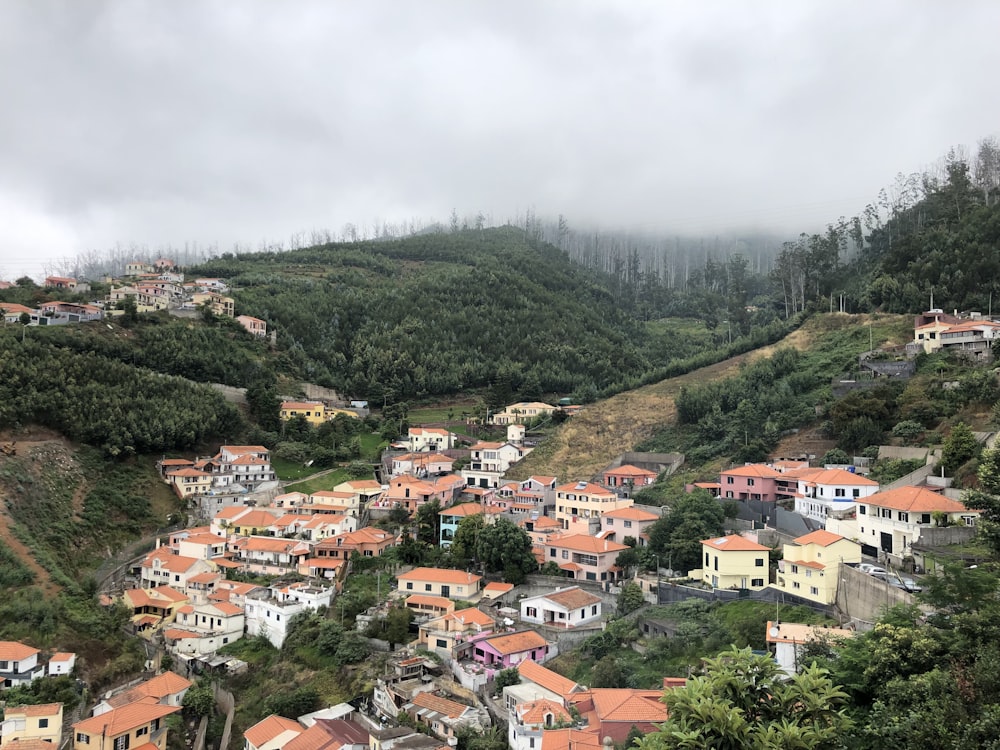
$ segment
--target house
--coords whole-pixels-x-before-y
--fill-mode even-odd
[[[922,534],[933,526],[943,525],[942,520],[950,525],[975,526],[980,511],[967,508],[964,504],[925,487],[904,486],[899,488],[873,494],[859,502],[857,519],[860,543],[875,547],[898,564],[904,557],[911,556],[914,545],[919,544]]]
[[[598,485],[584,481],[562,485],[556,488],[556,510],[555,517],[562,525],[563,529],[583,533],[590,531],[596,533],[600,527],[600,518],[604,513],[629,507],[634,503],[631,499],[619,496],[614,492]]]
[[[162,585],[152,588],[126,589],[122,596],[122,601],[132,612],[132,622],[138,633],[154,629],[167,622],[172,622],[176,615],[176,611],[188,601],[186,595],[168,585]]]
[[[43,286],[49,288],[63,289],[70,290],[75,290],[77,286],[77,280],[71,277],[51,276],[47,276],[44,281]]]
[[[250,491],[254,491],[263,483],[276,481],[276,475],[271,466],[269,452],[265,447],[257,445],[225,445],[220,447],[219,453],[211,459],[208,465],[216,476],[216,485],[238,484]]]
[[[558,408],[541,402],[519,402],[506,406],[503,410],[490,415],[488,422],[492,424],[502,426],[516,424],[526,424],[540,417],[550,415]]]
[[[211,491],[214,481],[211,473],[190,466],[170,471],[166,475],[167,481],[172,485],[176,494],[181,498],[207,494]]]
[[[257,338],[265,338],[267,335],[267,326],[265,321],[257,318],[246,315],[238,315],[236,319],[248,333]]]
[[[16,303],[0,303],[0,309],[3,313],[4,324],[15,324],[20,323],[22,314],[26,314],[30,318],[38,315],[38,311]]]
[[[598,734],[586,731],[570,728],[545,730],[542,735],[540,750],[607,750]]]
[[[175,654],[198,657],[211,654],[229,643],[239,640],[243,635],[245,623],[245,614],[243,609],[229,602],[207,602],[202,604],[187,604],[178,609],[173,628],[166,629],[163,634],[168,649]]]
[[[515,667],[522,661],[529,660],[541,663],[556,655],[556,648],[534,630],[524,630],[519,632],[480,636],[471,639],[473,644],[471,651],[472,659],[492,669],[497,670]]]
[[[535,624],[570,628],[599,621],[602,613],[602,599],[576,586],[571,586],[554,592],[521,599],[519,603],[522,621]]]
[[[244,732],[245,750],[281,750],[304,731],[303,727],[296,721],[279,716],[275,714],[271,714],[248,729]]]
[[[54,676],[71,675],[75,667],[77,655],[72,652],[57,652],[49,659],[48,666],[48,676]]]
[[[457,438],[455,434],[444,429],[436,428],[410,427],[408,431],[408,448],[409,452],[430,451],[444,451],[455,447]]]
[[[510,443],[488,442],[480,441],[470,447],[470,462],[461,471],[461,475],[468,486],[475,486],[485,488],[496,488],[500,486],[502,476],[512,465],[520,460],[529,451],[523,447]]]
[[[178,555],[168,548],[161,547],[150,552],[143,560],[140,565],[140,586],[144,588],[153,588],[163,585],[167,585],[182,591],[187,587],[189,578],[196,575],[215,571],[215,565],[207,559]],[[215,538],[220,542],[225,542],[221,538]]]
[[[224,295],[217,292],[197,292],[192,295],[192,304],[198,308],[207,308],[216,316],[233,318],[235,315],[235,303],[233,298]]]
[[[327,709],[298,717],[298,722],[306,727],[305,731],[285,745],[284,750],[369,750],[370,735],[366,729],[356,721],[339,718],[325,718],[326,715],[336,712],[339,707],[335,706]],[[353,713],[354,709],[350,704],[339,704]]]
[[[193,683],[175,672],[166,671],[136,685],[120,690],[96,705],[92,712],[95,716],[139,702],[156,703],[168,706],[178,707],[182,706],[184,696]]]
[[[504,601],[511,593],[515,587],[515,584],[500,582],[489,582],[483,587],[482,596],[484,600],[491,600],[495,603]]]
[[[393,477],[403,474],[411,474],[418,477],[423,477],[451,473],[455,460],[444,454],[433,451],[429,452],[404,453],[391,459],[391,473]]]
[[[479,733],[491,726],[489,714],[484,709],[462,704],[430,692],[420,692],[415,695],[410,703],[401,708],[413,721],[416,725],[425,727],[435,736],[444,740],[457,739],[457,733],[461,730],[470,730],[475,733]]]
[[[769,583],[769,558],[770,548],[739,535],[730,535],[702,541],[703,564],[700,579],[714,588],[731,589],[764,589]]]
[[[517,667],[521,683],[504,687],[503,694],[503,703],[512,717],[516,707],[523,703],[544,699],[551,700],[565,706],[566,700],[575,695],[587,691],[584,687],[563,676],[532,661],[522,661]]]
[[[316,610],[322,607],[329,607],[333,598],[334,588],[317,583],[301,582],[282,587],[274,586],[247,593],[245,601],[246,631],[249,636],[264,635],[277,649],[281,648],[287,633],[289,623],[295,615],[308,610]]]
[[[464,600],[475,598],[480,592],[482,585],[482,577],[465,571],[418,567],[406,573],[397,575],[397,590],[402,594],[408,595],[413,593],[428,594],[445,598]]]
[[[50,703],[48,704],[15,706],[7,705],[3,712],[3,720],[0,724],[0,748],[4,748],[13,741],[26,742],[40,742],[49,743],[52,748],[58,747],[61,741],[63,721],[63,703]]]
[[[404,475],[392,478],[383,496],[386,505],[404,507],[412,516],[422,504],[436,500],[444,507],[450,505],[465,485],[461,477],[451,474],[443,477],[419,479],[411,475]]]
[[[456,659],[467,655],[472,646],[470,638],[480,635],[494,632],[496,624],[491,616],[477,608],[468,608],[461,610],[454,610],[419,625],[418,643],[429,650],[443,652]]]
[[[171,548],[175,550],[178,556],[197,559],[210,560],[221,557],[225,554],[225,548],[226,538],[206,531],[179,538]]]
[[[227,601],[245,609],[247,597],[256,592],[263,591],[263,587],[253,584],[227,580],[222,580],[217,583],[214,591],[209,598],[213,601]]]
[[[424,619],[429,618],[435,619],[455,611],[455,604],[452,600],[437,596],[414,594],[404,599],[404,607],[412,611],[415,617]]]
[[[346,481],[339,484],[334,487],[334,491],[350,493],[356,497],[356,507],[365,508],[380,498],[384,490],[381,484],[374,480],[360,480],[356,479]]]
[[[805,647],[812,643],[821,643],[836,644],[857,634],[851,630],[825,626],[815,626],[796,623],[788,623],[767,621],[766,642],[781,670],[790,676],[797,672]]]
[[[0,641],[0,687],[7,688],[29,683],[45,674],[45,666],[38,663],[39,650],[16,641]]]
[[[440,671],[439,665],[433,660],[419,656],[411,656],[406,652],[398,656],[391,656],[386,670],[377,678],[373,694],[373,705],[379,714],[390,719],[396,719],[405,705],[410,704],[417,693],[435,691],[434,678]]]
[[[364,527],[355,531],[340,534],[326,538],[319,542],[313,547],[312,556],[321,559],[340,559],[346,561],[356,552],[364,557],[379,557],[389,548],[395,546],[398,542],[397,536],[385,530],[372,527]]]
[[[184,592],[188,596],[190,604],[197,605],[207,603],[215,592],[217,586],[223,579],[222,575],[217,572],[206,572],[189,577]]]
[[[561,703],[547,698],[541,698],[536,700],[521,703],[515,706],[508,714],[508,747],[512,750],[536,750],[542,747],[544,730],[552,730],[559,726],[567,726],[574,723],[572,716]]]
[[[605,470],[603,474],[603,485],[612,489],[623,489],[627,490],[651,485],[655,483],[657,476],[655,472],[628,464],[624,464],[618,467]]]
[[[279,416],[282,421],[287,421],[296,417],[302,417],[310,424],[317,426],[333,418],[334,414],[322,401],[283,401],[280,406]]]
[[[607,512],[600,517],[602,530],[607,538],[624,543],[625,539],[629,537],[634,538],[637,547],[648,546],[647,529],[662,517],[660,515],[635,507],[629,507]]]
[[[740,467],[736,467],[720,472],[721,496],[726,499],[751,500],[773,503],[778,499],[777,482],[781,477],[781,473],[764,464],[748,464]]]
[[[950,327],[940,333],[939,344],[940,348],[946,351],[955,352],[980,362],[988,362],[993,360],[993,343],[1000,338],[1000,324],[990,321],[978,320],[969,320]]]
[[[304,541],[262,536],[251,536],[247,537],[235,537],[227,545],[227,549],[231,554],[231,561],[238,564],[242,571],[257,575],[280,575],[296,571],[301,563],[310,555],[311,545]]]
[[[478,503],[469,502],[454,505],[439,512],[440,525],[439,538],[439,546],[446,548],[450,546],[459,525],[464,518],[474,515],[485,515],[484,522],[491,525],[495,520],[498,514],[502,512],[500,508],[484,506]]]
[[[125,276],[138,276],[152,272],[153,268],[144,262],[136,260],[125,264]]]
[[[839,468],[817,469],[790,470],[784,474],[796,478],[795,512],[823,523],[830,517],[841,519],[855,514],[857,500],[871,495],[879,491],[878,483],[856,473]]]
[[[855,564],[861,562],[861,548],[859,544],[836,534],[821,529],[797,538],[791,543],[784,545],[783,558],[778,565],[777,587],[786,592],[828,606],[836,602],[840,568],[842,564]]]
[[[616,558],[621,551],[629,549],[626,545],[606,539],[580,534],[549,536],[541,545],[544,562],[555,562],[565,573],[567,577],[576,580],[599,581],[617,581],[624,575],[623,571],[615,565]]]
[[[137,702],[73,723],[73,750],[122,750],[152,746],[162,750],[166,748],[167,732],[166,717],[180,711],[180,707],[153,703]]]
[[[666,705],[662,702],[663,690],[618,689],[614,688],[593,688],[582,696],[571,698],[571,702],[587,722],[587,731],[597,738],[609,737],[617,744],[624,743],[633,727],[646,734],[655,732],[668,717]]]

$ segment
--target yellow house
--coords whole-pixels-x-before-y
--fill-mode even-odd
[[[833,604],[836,600],[840,567],[842,563],[858,563],[862,560],[860,544],[825,530],[818,530],[797,538],[791,543],[784,545],[783,560],[779,562],[779,573],[777,577],[777,587],[789,593],[822,604]]]
[[[41,741],[51,743],[53,748],[57,747],[61,740],[63,717],[63,703],[52,703],[51,704],[16,706],[7,706],[4,710],[4,718],[0,726],[0,748],[5,747],[14,740],[21,742]]]
[[[454,599],[469,599],[480,593],[482,586],[482,577],[464,571],[421,567],[397,576],[397,588],[401,594],[422,594]]]
[[[550,414],[556,411],[556,407],[540,402],[520,402],[510,405],[492,415],[489,420],[493,424],[501,426],[515,424],[524,424],[541,416]]]
[[[214,292],[199,292],[192,295],[192,302],[197,308],[207,304],[215,315],[233,318],[235,315],[235,304],[233,298]]]
[[[303,416],[311,425],[318,425],[333,419],[339,414],[344,414],[355,419],[359,418],[357,413],[350,410],[328,406],[322,402],[308,401],[283,401],[280,408],[280,419],[286,421],[298,416]]]
[[[192,467],[186,467],[166,474],[167,481],[173,486],[176,494],[181,498],[207,494],[212,487],[213,479],[212,474]]]
[[[715,588],[728,589],[763,589],[768,585],[769,571],[769,548],[738,535],[730,535],[702,541],[703,562],[702,577],[703,582]]]
[[[161,750],[166,748],[167,730],[165,717],[181,710],[181,706],[174,706],[137,702],[83,720],[72,725],[73,731],[73,750],[134,750],[151,744]]]

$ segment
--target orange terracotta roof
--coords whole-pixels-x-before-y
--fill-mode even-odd
[[[335,750],[345,744],[340,740],[331,736],[321,724],[315,723],[290,741],[284,744],[281,750]]]
[[[443,510],[438,513],[442,516],[448,516],[465,517],[480,514],[484,512],[483,508],[479,503],[469,503],[459,504]]]
[[[549,485],[556,480],[556,476],[538,475],[533,475],[529,477],[529,480],[533,480],[540,484],[545,485]]]
[[[442,597],[427,595],[415,594],[406,598],[405,603],[406,606],[420,607],[428,607],[437,608],[449,611],[454,610],[454,603],[449,599]]]
[[[55,662],[59,662],[70,661],[75,658],[76,654],[72,652],[58,652],[53,654],[49,661],[50,663]]]
[[[799,644],[824,639],[839,640],[852,637],[857,634],[854,631],[840,628],[808,625],[797,623],[776,623],[768,620],[766,627],[766,642],[771,643],[789,642]]]
[[[456,702],[428,692],[422,692],[413,697],[412,704],[417,707],[430,710],[444,715],[450,718],[459,718],[469,707]]]
[[[75,732],[92,735],[103,734],[108,737],[113,737],[181,710],[181,706],[172,706],[155,703],[137,702],[83,720],[72,725]]]
[[[451,570],[423,567],[418,567],[406,573],[397,575],[397,580],[429,582],[457,585],[471,585],[481,580],[481,576],[458,570]]]
[[[535,631],[530,630],[520,632],[495,636],[485,639],[487,643],[501,655],[513,654],[544,647],[548,645],[547,641]]]
[[[163,631],[163,634],[166,639],[173,640],[179,640],[204,637],[203,633],[193,631],[179,628],[170,628]]]
[[[723,476],[727,475],[760,478],[776,478],[781,476],[781,474],[768,466],[761,464],[751,464],[741,467],[737,467],[720,472]]]
[[[604,487],[588,482],[577,482],[575,483],[568,483],[555,488],[557,492],[603,496],[607,497],[615,494]]]
[[[596,732],[573,729],[553,729],[543,731],[542,735],[541,750],[603,750],[602,741]]]
[[[345,563],[343,559],[323,558],[308,558],[301,563],[306,568],[318,570],[332,570],[342,567]]]
[[[723,537],[718,537],[702,541],[701,544],[720,551],[770,551],[770,548],[764,546],[738,535],[730,535]]]
[[[164,459],[160,461],[161,465],[166,466],[188,466],[193,465],[193,461],[187,459],[179,458],[174,458],[170,459]]]
[[[225,616],[236,616],[244,614],[244,610],[239,606],[226,602],[220,602],[212,605]]]
[[[563,590],[548,594],[543,594],[544,598],[568,609],[574,609],[588,606],[602,602],[601,598],[581,589],[578,587],[571,587]]]
[[[491,628],[495,625],[495,621],[491,616],[477,608],[465,608],[467,609],[457,610],[445,615],[445,619],[457,622],[463,625],[475,625],[481,628]]]
[[[625,464],[614,469],[609,470],[605,472],[606,475],[623,476],[632,476],[653,477],[657,476],[658,473],[629,464]]]
[[[274,524],[278,516],[265,510],[251,510],[234,520],[233,525],[241,527],[254,527],[265,528]]]
[[[142,567],[157,567],[162,570],[166,570],[173,573],[183,573],[189,570],[195,565],[202,561],[198,558],[188,557],[174,554],[167,548],[162,547],[148,554],[142,563]],[[160,565],[154,566],[155,561],[159,561]]]
[[[501,596],[513,590],[515,584],[500,582],[488,582],[483,588],[483,595],[492,597]]]
[[[211,474],[192,467],[188,467],[173,471],[168,472],[165,476],[172,477],[211,477]]]
[[[164,585],[149,589],[129,589],[124,592],[124,597],[132,607],[147,606],[155,606],[162,607],[187,601],[188,597],[168,586]]]
[[[547,539],[543,544],[560,549],[565,549],[592,554],[611,553],[629,549],[626,545],[605,539],[601,539],[583,534],[571,534]]]
[[[167,671],[141,683],[128,690],[113,696],[106,701],[111,708],[119,708],[149,698],[159,701],[168,696],[178,694],[190,687],[193,683],[181,676],[171,671]]]
[[[16,641],[0,641],[0,661],[21,661],[39,653],[39,650]]]
[[[446,436],[450,434],[448,430],[437,428],[409,428],[408,433],[411,436],[418,436],[424,434],[429,434]]]
[[[877,493],[859,500],[864,503],[900,511],[930,513],[937,511],[948,513],[968,512],[978,514],[978,511],[967,509],[964,504],[946,497],[938,493],[922,487],[905,486],[897,489]]]
[[[547,668],[532,661],[528,660],[520,663],[517,668],[522,678],[538,685],[544,689],[561,696],[565,696],[580,691],[580,686],[571,680]]]
[[[667,721],[667,707],[661,702],[662,690],[645,690],[602,688],[595,688],[590,691],[593,699],[595,712],[601,721],[628,722],[636,723],[645,722],[658,724]]]
[[[272,714],[251,727],[244,732],[245,739],[253,746],[260,747],[275,739],[285,732],[293,732],[297,734],[303,732],[303,727],[296,721]]]
[[[814,544],[825,547],[845,539],[845,537],[839,535],[822,529],[820,529],[794,539],[793,542],[800,545]]]
[[[11,714],[15,714],[27,717],[47,717],[56,715],[62,712],[63,707],[63,703],[50,703],[46,704],[29,705],[13,706],[7,705],[4,710],[5,714],[5,718],[10,718]]]
[[[801,566],[808,567],[814,569],[821,570],[825,569],[825,565],[821,563],[813,561],[807,561],[787,560],[786,558],[785,563],[788,564]]]
[[[269,451],[266,447],[259,445],[225,445],[220,447],[220,451],[225,451],[231,454],[237,455],[251,453],[266,453]]]
[[[809,469],[792,470],[785,472],[785,476],[794,476],[800,479],[811,481],[818,485],[841,485],[877,487],[878,483],[862,475],[839,468],[826,469],[817,468]]]
[[[516,711],[519,721],[525,725],[542,725],[552,722],[571,721],[571,716],[562,705],[551,700],[545,698],[518,705]]]
[[[659,519],[659,515],[633,507],[627,507],[603,513],[601,517],[605,518],[620,519],[634,521],[655,521]]]

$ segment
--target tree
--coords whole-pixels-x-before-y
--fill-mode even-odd
[[[617,601],[617,609],[619,614],[624,615],[629,613],[637,609],[643,605],[645,601],[641,586],[637,583],[631,581],[623,585]]]
[[[788,748],[807,750],[845,747],[853,722],[840,707],[848,696],[830,679],[828,671],[816,666],[809,666],[786,681],[772,657],[734,648],[714,658],[705,660],[701,675],[689,679],[686,686],[666,691],[663,699],[667,706],[668,718],[658,731],[647,735],[639,744],[641,750],[716,748],[758,750],[774,750]]]
[[[503,572],[506,581],[517,584],[523,582],[525,574],[537,570],[538,564],[533,552],[531,539],[525,531],[507,519],[501,518],[494,523],[486,526],[480,531],[476,549],[476,556],[487,572]]]
[[[502,694],[503,688],[509,686],[520,684],[520,673],[516,667],[512,667],[506,669],[500,670],[497,674],[494,680],[494,695],[498,696]]]
[[[432,545],[438,545],[440,534],[440,517],[441,505],[437,499],[424,503],[418,507],[415,518],[417,526],[417,539],[421,542]]]
[[[705,490],[697,489],[675,500],[668,514],[651,525],[648,530],[651,550],[674,569],[685,570],[699,567],[701,558],[701,540],[722,535],[724,530],[725,512],[722,505]]]
[[[892,432],[893,436],[901,439],[905,445],[910,445],[925,432],[924,426],[919,422],[912,420],[905,420],[894,425]]]
[[[631,571],[640,565],[640,556],[638,550],[631,546],[629,548],[620,552],[616,558],[615,565],[625,571],[626,578],[631,575]]]
[[[967,507],[980,511],[979,536],[1000,556],[1000,448],[995,447],[986,451],[982,454],[978,470],[979,489],[966,491],[962,498]]]
[[[838,448],[834,448],[825,453],[820,460],[821,465],[848,465],[851,463],[851,459],[846,452]]]
[[[608,654],[597,661],[594,666],[591,673],[590,686],[596,688],[622,688],[627,686],[627,678],[619,659],[612,654]]]
[[[27,326],[31,323],[31,318],[30,314],[26,312],[22,312],[18,319],[22,326]]]
[[[456,562],[463,565],[467,565],[476,556],[479,536],[485,524],[484,514],[478,513],[473,515],[467,516],[460,521],[449,549]]]
[[[182,703],[183,708],[192,714],[197,717],[210,716],[214,712],[215,704],[214,694],[210,685],[204,684],[199,684],[189,689],[185,694]]]
[[[979,445],[970,427],[962,421],[952,428],[951,432],[944,442],[941,461],[947,475],[951,475],[967,461],[976,456],[979,449]]]

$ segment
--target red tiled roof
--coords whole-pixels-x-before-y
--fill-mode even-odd
[[[602,602],[601,598],[594,595],[577,587],[573,587],[552,593],[543,595],[548,600],[568,609],[575,609]]]
[[[273,740],[285,732],[292,731],[298,733],[303,732],[303,727],[296,721],[272,714],[251,727],[244,732],[245,739],[253,746],[260,747]]]
[[[770,548],[764,546],[738,535],[730,535],[723,537],[718,537],[702,541],[701,544],[711,547],[713,549],[723,551],[770,551]]]
[[[520,632],[495,636],[485,639],[487,643],[501,655],[513,654],[544,647],[548,645],[547,641],[533,629]]]
[[[745,466],[732,468],[721,472],[723,476],[727,475],[760,478],[776,478],[781,476],[781,474],[768,466],[761,464],[751,464]]]
[[[428,692],[422,692],[413,697],[412,704],[417,707],[430,710],[444,715],[450,718],[459,718],[465,711],[469,707],[456,702]]]
[[[667,721],[667,709],[665,704],[661,702],[662,690],[645,690],[602,688],[595,688],[590,691],[593,699],[595,711],[601,721],[641,723],[661,723]]]
[[[565,696],[580,691],[580,686],[571,680],[547,668],[529,660],[520,663],[517,668],[522,678],[538,685],[544,689],[561,696]]]
[[[814,544],[825,547],[835,543],[844,539],[844,537],[823,529],[819,529],[803,536],[801,536],[793,540],[795,544],[803,545]]]
[[[947,513],[969,512],[978,514],[978,511],[970,510],[961,502],[953,500],[931,490],[921,487],[906,486],[897,489],[876,493],[859,501],[872,505],[901,511],[930,513],[936,511],[941,511]]]
[[[547,539],[544,544],[548,546],[591,554],[619,552],[629,548],[625,545],[605,539],[601,539],[583,534],[571,534]]]
[[[633,507],[629,507],[610,511],[602,514],[601,518],[607,518],[628,520],[635,521],[655,521],[661,517],[656,514]]]
[[[397,576],[397,580],[423,581],[456,585],[460,584],[471,585],[481,580],[481,576],[458,570],[443,569],[420,567]]]
[[[181,706],[172,706],[155,703],[136,702],[72,724],[74,731],[91,735],[102,734],[108,737],[113,737],[181,710]]]
[[[39,650],[16,641],[0,641],[0,661],[21,661],[39,653]]]

